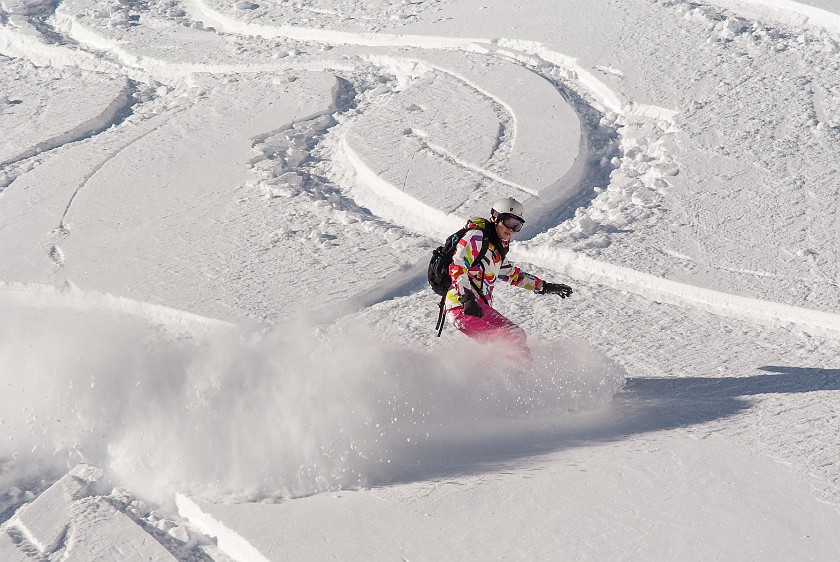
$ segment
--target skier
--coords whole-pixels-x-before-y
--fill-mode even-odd
[[[471,219],[467,224],[468,231],[462,236],[455,249],[449,271],[452,284],[445,297],[445,308],[452,322],[459,331],[474,339],[488,341],[497,341],[506,345],[508,356],[518,356],[530,361],[530,354],[524,330],[492,307],[492,293],[497,279],[539,294],[556,294],[563,298],[570,296],[573,291],[568,285],[547,282],[518,268],[507,260],[507,254],[512,236],[521,229],[525,222],[524,206],[514,198],[505,198],[497,201],[491,206],[490,219],[480,218]],[[484,244],[486,248],[482,259],[476,263]]]

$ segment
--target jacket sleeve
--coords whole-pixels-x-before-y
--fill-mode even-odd
[[[452,263],[449,268],[449,272],[456,294],[459,296],[470,290],[477,293],[476,287],[481,287],[483,271],[480,264],[475,262],[481,249],[483,241],[483,232],[478,229],[467,231],[458,243],[453,255]],[[475,287],[471,286],[470,279],[472,279]]]
[[[503,281],[510,283],[511,285],[535,292],[541,292],[544,282],[543,280],[533,275],[523,271],[521,269],[505,259],[501,265],[498,278]]]

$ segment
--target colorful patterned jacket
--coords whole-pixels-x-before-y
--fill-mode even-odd
[[[455,250],[449,272],[453,284],[446,296],[446,310],[461,306],[459,296],[469,290],[476,294],[477,300],[482,300],[478,295],[479,289],[488,304],[492,306],[492,294],[495,282],[499,280],[507,282],[514,286],[537,292],[541,291],[544,281],[522,270],[506,260],[507,247],[498,247],[502,242],[493,230],[494,226],[490,221],[482,218],[477,218],[469,221],[466,226],[472,229],[465,233]],[[481,249],[484,234],[482,227],[492,232],[483,261],[483,267],[475,261]]]

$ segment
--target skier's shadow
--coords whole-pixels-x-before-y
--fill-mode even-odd
[[[738,377],[629,378],[622,391],[616,395],[611,405],[598,411],[569,414],[553,419],[511,420],[498,431],[474,433],[441,441],[433,440],[405,459],[399,475],[393,473],[390,483],[403,482],[497,470],[502,467],[521,463],[538,456],[576,447],[590,446],[595,443],[616,442],[632,436],[658,431],[690,427],[735,416],[751,408],[753,403],[751,397],[766,394],[783,394],[828,391],[840,391],[840,369],[803,368],[786,366],[766,366],[759,369],[769,374]]]
[[[617,431],[616,436],[652,431],[685,427],[733,416],[751,407],[752,402],[750,397],[765,394],[785,394],[840,390],[840,369],[805,368],[784,366],[766,366],[759,369],[772,374],[738,377],[633,378],[627,380],[623,392],[616,396],[616,406],[627,414],[627,431]]]

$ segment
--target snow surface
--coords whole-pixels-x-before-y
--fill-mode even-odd
[[[835,560],[840,554],[840,250],[838,246],[840,127],[840,2],[833,0],[657,0],[532,2],[519,6],[500,0],[239,2],[223,0],[0,0],[0,560],[480,560]],[[527,330],[536,357],[533,373],[447,329],[435,339],[436,297],[424,286],[423,269],[432,247],[501,195],[521,198],[529,216],[510,253],[527,271],[574,286],[573,298],[562,300],[500,287],[496,304]]]

